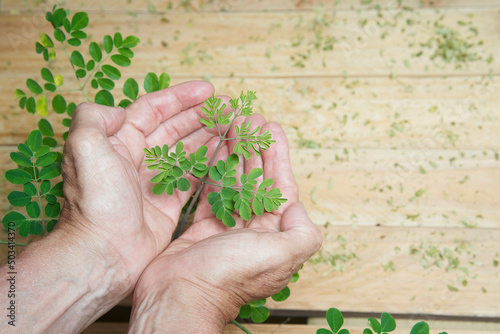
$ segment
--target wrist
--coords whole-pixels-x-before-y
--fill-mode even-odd
[[[139,283],[134,293],[133,308],[130,323],[129,333],[222,333],[227,323],[235,318],[239,311],[239,306],[229,304],[225,299],[213,297],[216,295],[221,298],[220,292],[206,291],[206,287],[181,278],[174,278],[148,287]]]
[[[122,292],[125,287],[123,283],[124,279],[113,263],[107,261],[96,252],[88,241],[80,240],[63,228],[58,228],[42,239],[27,246],[19,256],[16,262],[17,279],[19,292],[16,296],[19,318],[23,319],[15,328],[21,332],[80,332],[108,310],[119,302],[127,294]]]

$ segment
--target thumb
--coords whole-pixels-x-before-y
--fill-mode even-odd
[[[110,107],[87,102],[79,105],[75,110],[73,115],[70,129],[70,133],[77,129],[97,130],[107,137],[113,135],[120,129],[124,122],[125,118],[125,112],[123,108],[117,107]]]
[[[284,236],[288,239],[287,242],[290,254],[294,254],[294,259],[301,263],[303,263],[309,259],[312,255],[318,251],[322,243],[322,235],[317,226],[310,219],[304,206],[300,203],[296,202],[286,209],[282,216],[281,225],[281,230]]]

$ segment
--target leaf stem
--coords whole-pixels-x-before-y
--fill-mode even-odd
[[[233,320],[229,322],[233,324],[242,330],[244,332],[248,334],[254,334],[250,331],[244,326],[235,320]]]
[[[12,245],[13,244],[17,246],[20,246],[24,247],[28,245],[27,243],[19,243],[15,242],[15,243],[7,241],[0,240],[0,244],[8,245]]]
[[[199,197],[208,177],[208,172],[200,181],[202,182],[193,196],[189,205],[182,219],[179,223],[175,232],[172,241],[178,238],[183,227],[194,205]],[[240,116],[240,113],[237,111],[241,111],[241,107],[239,110],[235,111],[234,116],[231,121],[222,137],[219,130],[219,142],[213,155],[210,160],[208,166],[208,170],[212,166],[216,156],[221,147],[223,142],[224,142],[224,138],[227,134],[233,123],[236,118]]]
[[[87,101],[91,102],[90,98],[87,95],[84,90],[84,85],[83,87],[80,80],[81,79],[76,76],[76,70],[74,65],[71,60],[71,58],[69,54],[66,49],[66,45],[67,44],[63,43],[63,47],[62,49],[66,55],[71,65],[77,79],[78,84],[80,88],[81,89],[79,89],[87,100]]]
[[[40,190],[39,180],[41,179],[37,178],[33,181],[35,181],[35,188],[36,188],[39,206],[42,219],[42,228],[44,236],[48,233],[46,233],[46,229],[45,227],[46,223],[44,215],[44,212],[41,199],[43,195]],[[36,177],[37,172],[36,168],[35,157],[34,155],[32,158],[32,164],[34,176]]]
[[[201,179],[201,183],[197,190],[193,196],[187,210],[186,211],[176,230],[172,240],[173,240],[177,239],[180,235],[180,231],[181,231],[195,203],[200,195],[202,190],[204,187],[205,181],[208,176],[208,174]],[[209,163],[208,167],[209,169],[212,165],[214,160],[223,142],[224,141],[220,140],[212,157]]]

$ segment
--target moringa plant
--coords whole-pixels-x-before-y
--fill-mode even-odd
[[[208,148],[202,145],[194,152],[186,152],[180,140],[172,151],[167,145],[145,149],[145,162],[150,170],[158,170],[158,174],[151,179],[153,193],[157,195],[171,195],[176,191],[188,191],[191,185],[187,177],[189,175],[201,181],[198,188],[184,209],[184,215],[174,237],[177,237],[188,215],[194,208],[204,185],[209,183],[219,189],[208,194],[207,198],[212,211],[223,224],[229,227],[235,226],[234,215],[238,215],[244,220],[250,220],[252,216],[275,210],[286,201],[278,188],[272,188],[274,181],[270,178],[257,182],[263,174],[263,169],[254,168],[247,174],[237,175],[236,168],[240,162],[240,158],[249,159],[253,153],[258,156],[274,142],[269,131],[261,132],[260,126],[253,128],[251,119],[233,127],[236,118],[252,116],[252,105],[256,98],[255,92],[250,91],[230,101],[231,111],[227,111],[220,99],[213,96],[206,101],[202,109],[206,117],[199,120],[208,128],[217,128],[219,143],[212,157],[207,157]],[[20,108],[43,117],[48,116],[49,110],[66,116],[62,121],[63,126],[69,127],[77,102],[88,101],[103,105],[126,107],[139,97],[139,85],[135,79],[129,78],[124,82],[122,90],[125,98],[116,104],[113,94],[115,83],[122,78],[119,68],[130,66],[135,53],[131,50],[141,42],[137,36],[124,37],[118,31],[112,36],[107,34],[100,43],[93,41],[89,42],[87,52],[82,52],[82,41],[88,37],[84,30],[90,22],[87,12],[78,12],[72,15],[70,11],[56,6],[44,16],[53,28],[51,35],[42,32],[39,40],[35,45],[35,49],[49,65],[61,57],[66,58],[74,73],[77,85],[69,88],[61,74],[54,75],[47,65],[40,70],[42,81],[28,78],[25,89],[16,89],[14,94]],[[5,172],[6,181],[21,187],[8,194],[8,202],[15,207],[24,208],[25,213],[10,211],[2,219],[3,226],[9,231],[9,242],[1,241],[13,247],[11,236],[16,229],[20,236],[44,235],[52,231],[60,215],[63,196],[63,181],[54,182],[61,174],[62,154],[51,123],[45,118],[41,118],[37,126],[9,157],[18,167]],[[255,322],[264,322],[269,316],[270,310],[264,306],[266,298],[241,307],[240,317],[244,319],[250,318]],[[170,76],[164,72],[159,75],[151,72],[146,75],[143,85],[146,94],[166,88],[170,85]],[[234,151],[227,159],[215,162],[215,157],[223,141],[235,140]],[[290,288],[286,287],[272,297],[276,301],[286,300],[290,294]],[[81,92],[82,101],[68,101],[68,92]],[[226,136],[232,127],[237,135],[233,139]],[[296,273],[290,281],[295,282],[299,277]],[[242,325],[234,321],[242,330],[249,332]],[[63,134],[63,140],[67,139],[68,131]]]
[[[386,334],[396,330],[396,321],[389,313],[385,312],[381,314],[380,322],[378,319],[371,317],[368,318],[368,322],[369,326],[363,330],[363,334]],[[330,308],[326,313],[326,319],[330,329],[321,328],[316,331],[316,334],[350,334],[349,330],[341,327],[344,325],[344,318],[342,312],[335,308]],[[428,323],[424,321],[416,322],[409,333],[411,334],[430,334],[430,328]],[[448,334],[445,332],[441,332],[438,334]]]

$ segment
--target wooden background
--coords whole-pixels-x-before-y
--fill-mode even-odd
[[[91,22],[87,30],[92,39],[98,41],[117,30],[140,37],[142,42],[135,50],[132,66],[121,71],[124,77],[133,77],[141,81],[147,72],[168,72],[174,83],[201,78],[214,83],[217,94],[236,95],[242,90],[257,90],[257,110],[271,120],[282,124],[289,138],[294,169],[301,191],[301,200],[307,207],[312,218],[323,229],[325,241],[322,251],[304,266],[299,282],[292,284],[292,296],[284,303],[269,303],[280,315],[296,309],[311,316],[334,306],[351,314],[389,312],[415,321],[435,317],[453,319],[456,334],[468,332],[461,320],[483,321],[473,332],[488,333],[499,332],[500,312],[500,255],[500,107],[500,2],[493,0],[380,1],[376,0],[302,1],[217,0],[168,1],[152,0],[104,1],[88,0],[66,3],[68,9],[89,11]],[[8,156],[36,125],[39,118],[20,110],[13,98],[14,88],[25,88],[24,82],[29,76],[37,80],[44,61],[33,51],[40,32],[51,32],[43,17],[54,2],[3,0],[0,4],[0,160],[1,172],[14,167]],[[457,32],[457,36],[470,44],[466,51],[481,59],[458,64],[430,58],[437,49],[435,41],[428,47],[422,45],[437,35],[435,22]],[[312,333],[321,325],[251,325],[254,333]],[[94,324],[89,333],[126,332],[126,324]],[[65,76],[65,86],[74,83],[69,66],[62,61],[49,65],[53,72]],[[2,177],[0,184],[2,215],[11,210],[5,194],[13,187]],[[59,135],[64,131],[56,114],[50,113]],[[353,333],[362,333],[362,325],[354,325]]]

